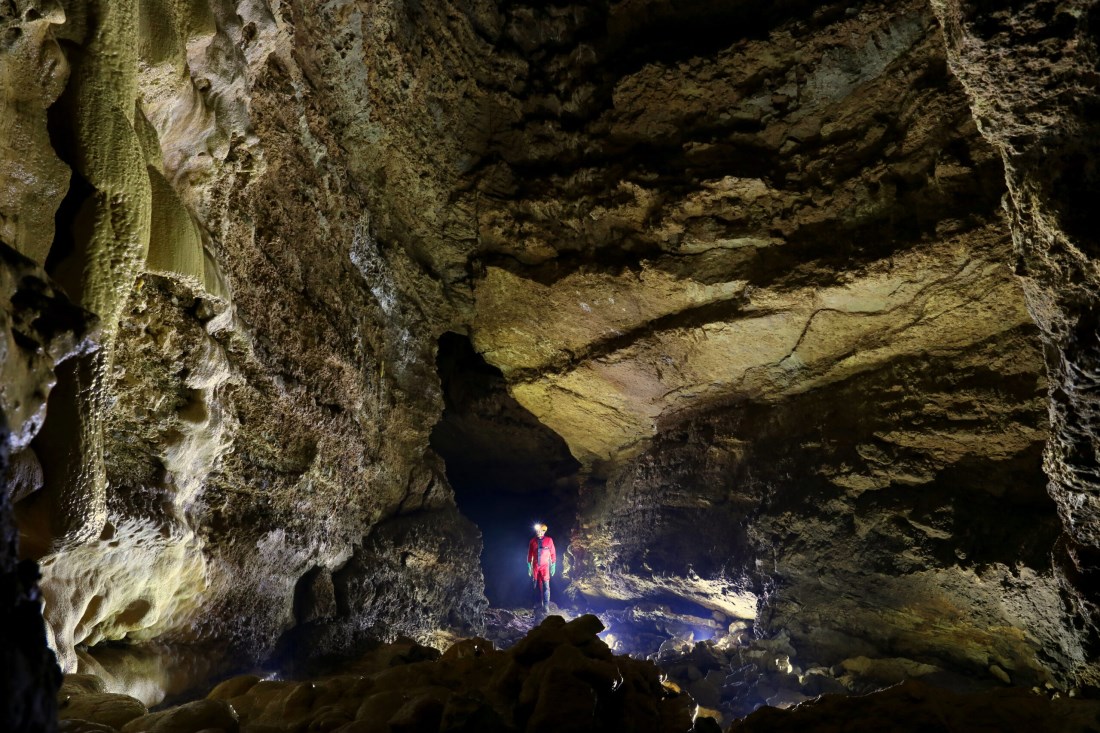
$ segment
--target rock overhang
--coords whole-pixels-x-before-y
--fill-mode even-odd
[[[510,379],[512,396],[567,440],[575,456],[586,465],[607,465],[635,454],[660,429],[685,414],[705,411],[709,405],[739,400],[773,401],[840,381],[912,354],[958,352],[1030,322],[1019,287],[999,256],[1007,253],[1007,240],[1000,225],[993,224],[972,236],[903,253],[844,276],[845,283],[781,291],[747,286],[743,281],[700,288],[658,275],[649,275],[645,261],[638,277],[606,274],[568,277],[549,287],[489,268],[477,304],[484,316],[474,322],[474,344]]]

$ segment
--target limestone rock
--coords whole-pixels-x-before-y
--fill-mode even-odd
[[[67,675],[58,694],[59,717],[63,720],[74,719],[109,726],[116,729],[120,729],[130,722],[147,714],[148,710],[140,701],[127,695],[105,692],[102,680],[91,675]]]
[[[673,694],[660,685],[657,668],[648,662],[613,656],[596,635],[603,625],[593,616],[581,616],[567,623],[561,617],[550,616],[512,649],[500,652],[483,639],[468,639],[434,657],[409,641],[378,647],[334,673],[311,681],[263,681],[249,675],[228,680],[209,694],[208,700],[231,706],[239,714],[241,731],[340,730],[348,732],[393,730],[458,730],[514,731],[559,730],[592,731],[617,726],[624,730],[690,730],[694,704],[684,695]],[[147,730],[144,718],[129,724],[125,731]]]
[[[14,455],[24,451],[41,428],[46,414],[46,401],[56,381],[54,365],[93,348],[95,318],[72,303],[41,268],[6,244],[0,242],[0,292],[2,296],[4,322],[3,337],[4,358],[0,367],[4,387],[0,397],[10,436],[8,440],[9,449]]]
[[[92,675],[101,680],[106,690],[131,696],[151,708],[160,705],[168,698],[179,700],[206,691],[212,680],[239,669],[239,664],[222,648],[206,645],[145,643],[122,645],[101,645],[85,650],[77,649],[78,673]]]
[[[1050,379],[1051,437],[1044,460],[1065,533],[1055,552],[1061,583],[1072,600],[1076,616],[1086,620],[1089,649],[1100,643],[1100,600],[1096,596],[1094,575],[1100,544],[1100,502],[1092,455],[1097,407],[1091,395],[1098,358],[1096,339],[1096,233],[1090,203],[1098,190],[1096,120],[1088,111],[1098,101],[1094,76],[1099,51],[1092,30],[1095,14],[1092,3],[1080,2],[1051,6],[1035,3],[987,14],[973,3],[938,0],[932,4],[943,24],[950,67],[963,83],[982,133],[997,149],[1004,161],[1008,191],[1005,203],[1015,245],[1017,274],[1022,278],[1030,312],[1043,333]],[[1100,670],[1090,661],[1077,670],[1082,680],[1094,685],[1100,680]]]
[[[236,733],[238,729],[238,717],[233,708],[223,702],[215,700],[199,700],[193,702],[147,715],[133,720],[121,727],[121,733],[189,733],[193,731],[220,730],[224,733]]]
[[[43,482],[43,474],[41,465],[33,450],[25,449],[15,454],[11,458],[4,478],[9,488],[11,500],[13,504],[42,488]]]
[[[54,656],[45,646],[47,632],[40,615],[39,572],[35,563],[29,559],[19,560],[19,536],[13,520],[13,491],[35,492],[37,480],[27,477],[28,463],[33,474],[30,443],[42,424],[48,395],[55,382],[54,364],[87,348],[94,320],[57,291],[41,268],[0,241],[0,369],[3,379],[0,391],[0,663],[5,671],[0,689],[0,725],[14,733],[46,729],[56,721],[55,691],[61,679]],[[13,466],[9,462],[12,452],[24,455]]]
[[[1000,164],[969,121],[960,88],[942,74],[943,57],[929,10],[910,3],[904,7],[868,8],[858,18],[828,14],[773,22],[767,40],[736,39],[715,56],[665,60],[623,71],[584,98],[576,133],[548,136],[536,121],[521,118],[495,142],[513,172],[555,160],[547,177],[512,175],[519,190],[494,197],[481,218],[482,246],[497,255],[475,286],[474,345],[509,378],[514,397],[562,436],[585,466],[604,475],[685,413],[709,404],[803,392],[867,371],[912,351],[963,348],[1028,319],[1017,289],[1002,263],[1008,239],[995,210]],[[867,109],[891,106],[889,131],[866,118]],[[951,177],[945,145],[967,151]],[[592,58],[576,57],[561,62],[587,72]],[[836,243],[814,244],[816,231],[834,231]],[[962,185],[975,206],[957,212]],[[580,34],[593,16],[564,31]],[[742,156],[759,156],[756,166],[741,165]]]
[[[341,569],[380,520],[403,513],[454,508],[440,470],[421,461],[440,402],[432,390],[435,341],[440,322],[450,317],[435,280],[401,250],[377,241],[331,118],[340,97],[318,89],[303,96],[317,59],[294,58],[295,25],[312,19],[272,11],[267,3],[221,4],[200,1],[184,3],[76,3],[68,14],[23,3],[2,28],[19,42],[0,53],[4,78],[34,79],[38,87],[5,86],[4,105],[17,115],[5,144],[27,144],[18,161],[9,155],[1,200],[5,221],[71,294],[103,318],[102,353],[69,370],[37,448],[47,453],[43,490],[30,477],[21,502],[26,554],[44,560],[47,615],[66,668],[76,669],[75,645],[108,640],[140,641],[168,636],[232,643],[240,654],[256,659],[272,651],[294,618],[291,598],[303,574]],[[455,591],[468,599],[456,608],[440,593],[423,616],[404,625],[419,634],[434,633],[440,624],[469,625],[479,606],[481,579],[474,573]],[[20,450],[42,421],[41,400],[20,404],[35,415],[10,414]],[[476,567],[477,536],[465,531],[447,551]],[[58,151],[46,133],[45,109],[59,94]],[[399,625],[405,609],[379,608],[368,621]],[[4,384],[19,382],[20,359],[4,358]],[[393,552],[428,553],[436,539],[420,534],[425,547],[407,546]],[[67,167],[79,174],[62,204]],[[331,603],[300,623],[309,623],[337,611]],[[108,94],[93,93],[103,76],[113,74]],[[5,278],[19,270],[5,261]]]
[[[400,634],[427,638],[423,631],[461,625],[464,619],[478,619],[486,606],[479,587],[470,583],[470,576],[480,578],[479,569],[470,566],[464,550],[476,542],[476,529],[469,521],[453,510],[407,514],[382,523],[372,535],[331,577],[336,601],[333,617],[300,625],[285,641],[301,660],[333,653],[345,654],[368,645],[379,638],[391,639]],[[467,621],[468,630],[476,631],[478,626]]]
[[[775,404],[739,403],[737,413],[720,409],[659,440],[582,507],[583,532],[572,544],[574,584],[586,597],[636,601],[669,592],[737,618],[757,620],[757,631],[787,629],[807,661],[830,666],[855,653],[885,657],[908,653],[938,656],[948,665],[987,676],[992,648],[1001,662],[1029,673],[1031,685],[1072,669],[1085,654],[1067,616],[1040,611],[1059,607],[1047,554],[1058,528],[1038,474],[1043,431],[1042,383],[1034,346],[1027,361],[1019,360],[1022,334],[1009,334],[960,356],[901,361],[886,369]],[[983,639],[968,651],[953,632],[935,641],[921,618],[943,623],[948,608],[963,638]],[[971,405],[996,412],[996,428],[978,428]],[[1021,507],[1019,524],[1009,527],[999,511],[1006,501]],[[993,400],[966,391],[1003,379]],[[1058,650],[1059,662],[1051,669],[1035,655],[1038,649]],[[939,365],[950,361],[953,376],[943,383]],[[875,427],[879,420],[910,429]],[[1034,480],[1022,479],[1021,470],[1031,470]]]
[[[58,4],[31,1],[8,5],[0,13],[0,30],[3,34],[3,51],[0,55],[0,86],[4,91],[0,102],[4,133],[0,148],[0,239],[39,265],[44,265],[54,237],[54,216],[69,185],[69,168],[59,158],[51,143],[47,126],[47,110],[61,94],[69,78],[70,65],[58,42],[57,30],[65,21],[65,13]]]
[[[118,733],[117,729],[109,725],[76,719],[65,719],[58,722],[58,730],[62,733]]]

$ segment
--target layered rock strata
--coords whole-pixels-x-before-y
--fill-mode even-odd
[[[1013,273],[1010,235],[999,208],[1005,177],[998,157],[975,126],[964,90],[948,72],[940,28],[927,5],[733,11],[742,25],[706,34],[707,50],[678,42],[720,14],[713,8],[623,17],[619,8],[531,16],[554,26],[553,42],[528,41],[526,52],[543,63],[528,79],[533,93],[499,116],[488,143],[494,158],[474,175],[482,270],[473,283],[472,341],[488,362],[500,368],[514,398],[564,438],[586,477],[567,573],[586,603],[689,602],[769,636],[787,628],[802,663],[832,665],[851,655],[914,658],[993,679],[999,670],[1020,684],[1078,682],[1088,660],[1050,568],[1048,553],[1058,533],[1055,513],[1041,486],[1040,451],[1046,435],[1043,366],[1034,329]]]
[[[573,584],[591,599],[680,598],[751,624],[758,635],[789,634],[799,664],[832,666],[851,656],[902,657],[986,677],[996,665],[1018,684],[1073,685],[1073,674],[1088,661],[1048,563],[1059,525],[1043,488],[1038,459],[1043,445],[1042,381],[1037,378],[1038,350],[1031,345],[1031,363],[1010,366],[1026,336],[1018,334],[975,351],[965,372],[956,357],[912,359],[838,386],[828,393],[812,392],[779,404],[743,404],[694,419],[679,432],[668,433],[588,501],[583,534],[571,545]]]
[[[868,7],[852,18],[830,8],[800,20],[757,19],[761,39],[732,37],[716,55],[675,57],[627,68],[590,95],[580,119],[568,119],[575,132],[539,137],[540,123],[522,118],[499,143],[519,188],[483,217],[487,270],[475,286],[474,344],[512,380],[515,397],[565,438],[576,456],[601,475],[632,454],[679,414],[724,399],[805,391],[871,368],[916,349],[964,347],[1027,318],[1000,263],[1005,234],[995,214],[1001,174],[996,157],[977,135],[960,92],[947,75],[933,17],[916,3],[903,9]]]

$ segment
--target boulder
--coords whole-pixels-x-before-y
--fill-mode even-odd
[[[133,720],[121,727],[121,733],[192,733],[205,730],[219,730],[223,733],[237,733],[240,728],[238,716],[232,707],[223,701],[203,699],[147,715]]]
[[[58,697],[58,714],[60,719],[75,719],[120,729],[133,720],[146,715],[148,711],[145,705],[135,698],[122,694],[104,692],[104,682],[94,675],[84,674],[70,674],[65,676]]]

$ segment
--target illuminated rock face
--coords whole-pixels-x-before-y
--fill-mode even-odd
[[[572,544],[574,586],[590,597],[626,600],[675,596],[754,625],[757,633],[788,632],[798,665],[835,665],[853,656],[900,657],[987,677],[993,664],[1008,672],[1016,684],[1064,683],[1065,671],[1079,668],[1088,658],[1064,610],[1048,558],[1059,528],[1040,471],[1045,393],[1037,372],[1041,357],[1028,329],[985,344],[961,357],[911,356],[854,379],[773,404],[744,402],[699,416],[662,436],[601,489],[585,496],[581,536]]]
[[[38,147],[35,158],[4,157],[5,223],[41,216],[25,200],[57,214],[57,234],[12,223],[13,246],[40,261],[68,293],[100,318],[99,350],[63,363],[40,431],[43,395],[18,407],[39,421],[14,442],[13,472],[25,477],[17,506],[24,552],[43,566],[45,612],[62,665],[76,668],[74,646],[109,640],[218,640],[246,657],[265,657],[297,621],[294,594],[304,576],[337,577],[370,589],[383,565],[411,588],[408,602],[328,608],[326,619],[351,629],[340,640],[402,632],[423,636],[444,625],[460,627],[475,622],[484,603],[476,528],[456,513],[440,464],[427,453],[427,436],[441,409],[433,356],[445,315],[439,286],[400,250],[378,244],[337,136],[327,125],[334,98],[310,92],[306,69],[294,58],[293,10],[250,2],[67,3],[63,9],[29,1],[1,6],[4,36],[41,47],[4,49],[7,76],[42,79],[42,89],[20,89],[4,122]],[[72,172],[67,194],[58,192],[51,161],[58,157]],[[452,576],[444,591],[425,594],[435,569]],[[436,528],[446,515],[451,539],[442,549]],[[38,177],[20,172],[37,158],[44,161]],[[42,66],[38,77],[19,71],[36,59]],[[417,576],[402,563],[412,556],[423,567]],[[19,365],[5,354],[5,378]],[[367,547],[372,565],[355,564]],[[407,605],[419,599],[427,605],[412,614]]]
[[[1090,652],[1074,629],[1048,558],[1059,528],[1040,468],[1046,430],[1045,382],[1038,336],[1013,273],[1011,235],[1000,205],[1005,176],[998,156],[976,129],[964,88],[949,74],[942,36],[931,8],[915,3],[901,6],[825,7],[793,18],[731,9],[742,24],[705,52],[689,38],[720,23],[715,7],[624,17],[591,14],[556,18],[576,44],[535,46],[542,68],[556,69],[557,108],[545,98],[518,107],[488,145],[500,159],[479,176],[478,220],[484,273],[475,281],[471,337],[476,348],[505,375],[513,396],[566,440],[585,477],[567,571],[574,589],[591,603],[685,600],[731,619],[753,620],[758,634],[788,630],[802,663],[835,664],[855,654],[923,659],[988,678],[994,665],[1022,685],[1084,679]],[[608,36],[592,30],[606,19]]]
[[[443,409],[435,356],[441,333],[463,332],[519,404],[560,437],[577,463],[577,527],[562,565],[577,596],[590,603],[687,602],[768,633],[786,629],[798,654],[827,665],[857,656],[931,659],[944,667],[1028,684],[1089,682],[1093,651],[1072,620],[1092,617],[1091,400],[1091,210],[1073,192],[1093,182],[1087,110],[1035,103],[1024,71],[994,84],[982,62],[1034,19],[982,25],[954,3],[764,4],[718,2],[533,4],[162,0],[149,2],[0,2],[5,152],[0,151],[0,232],[100,320],[99,349],[65,361],[41,423],[44,392],[25,404],[9,445],[24,552],[43,564],[45,614],[63,665],[76,667],[75,646],[106,640],[221,641],[254,658],[291,644],[319,654],[370,638],[478,626],[484,605],[476,528],[461,516],[429,436]],[[446,440],[460,451],[463,429],[507,436],[506,415],[472,414]],[[1034,102],[1047,116],[1028,124],[1076,123],[1054,142],[1023,124]],[[1049,33],[1067,40],[1092,17],[1069,8]],[[1050,429],[1040,333],[1054,378]],[[1055,503],[1046,495],[1040,455],[1052,428],[1046,463]],[[1012,271],[1015,237],[1028,299]],[[1047,51],[1024,46],[1016,70]],[[5,384],[21,378],[5,353]]]

